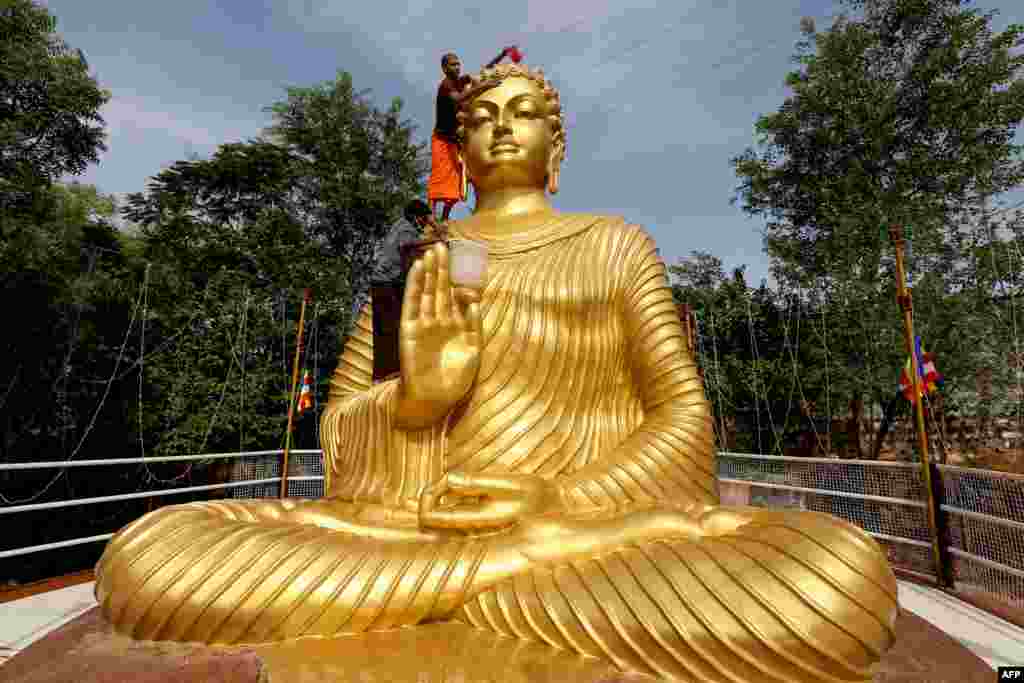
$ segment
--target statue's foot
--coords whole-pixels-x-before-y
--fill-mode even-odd
[[[753,508],[729,507],[709,507],[699,515],[699,525],[704,535],[711,537],[721,536],[731,533],[752,522],[757,518],[757,509]]]

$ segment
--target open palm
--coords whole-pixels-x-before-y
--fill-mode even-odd
[[[437,414],[445,414],[466,396],[475,379],[479,366],[482,335],[478,294],[471,290],[453,289],[449,275],[449,255],[446,245],[437,244],[414,264],[410,272],[403,303],[399,345],[402,390],[406,399],[432,407]]]

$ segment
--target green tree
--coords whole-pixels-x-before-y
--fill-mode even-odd
[[[76,459],[100,459],[123,454],[135,445],[133,374],[128,357],[135,354],[124,345],[131,320],[136,316],[141,271],[130,242],[113,227],[114,201],[90,186],[57,184],[39,191],[31,207],[18,213],[20,250],[4,242],[0,272],[0,306],[14,315],[0,342],[0,462]],[[81,497],[136,490],[133,483],[88,469],[0,472],[0,504],[15,504]],[[4,537],[4,545],[16,547],[108,531],[112,514],[125,522],[132,518],[129,505],[91,507],[88,514],[53,515],[50,511],[22,514]],[[83,557],[96,549],[82,548],[60,554],[45,554],[20,558],[13,576],[38,577],[85,567],[97,558]]]
[[[78,175],[104,151],[104,122],[98,112],[110,97],[88,72],[88,66],[81,51],[69,48],[56,32],[56,20],[40,3],[29,0],[0,0],[0,158],[0,210],[8,210],[29,200],[33,192],[66,174]]]
[[[150,181],[147,192],[129,196],[125,217],[138,223],[144,256],[151,264],[150,281],[160,285],[150,289],[147,337],[154,340],[171,339],[175,342],[145,363],[144,431],[152,452],[164,455],[242,448],[259,449],[279,442],[287,412],[290,355],[301,288],[313,287],[319,306],[345,311],[348,299],[346,263],[323,259],[320,246],[302,223],[303,213],[295,187],[300,182],[292,154],[278,145],[258,140],[221,146],[210,160],[179,161]],[[318,322],[330,327],[347,322],[329,314]],[[321,353],[337,350],[328,343]]]
[[[1023,26],[1013,25],[997,35],[990,28],[992,15],[964,7],[958,0],[893,0],[850,4],[865,7],[863,18],[840,17],[829,30],[817,33],[811,21],[801,22],[804,35],[797,57],[800,67],[785,78],[792,92],[777,112],[760,117],[755,127],[764,144],[732,159],[740,183],[736,195],[746,212],[767,218],[765,241],[778,283],[821,301],[823,321],[831,331],[827,367],[833,372],[830,386],[848,407],[850,454],[863,454],[859,431],[865,396],[881,404],[892,394],[893,375],[902,363],[898,313],[893,300],[891,249],[879,228],[897,221],[913,224],[918,276],[943,253],[947,266],[956,262],[948,226],[959,223],[980,199],[1016,187],[1024,180],[1024,165],[1012,137],[1024,115],[1024,55],[1013,52],[1022,45]]]
[[[320,366],[326,384],[326,370],[332,367],[350,322],[353,291],[366,281],[377,242],[423,185],[419,149],[411,140],[411,125],[402,121],[398,101],[383,113],[353,91],[350,78],[343,74],[338,80],[309,88],[289,88],[288,99],[273,106],[276,123],[268,138],[221,146],[209,160],[179,161],[150,181],[146,192],[129,196],[125,217],[139,224],[153,280],[162,284],[151,300],[153,338],[176,335],[183,328],[190,330],[171,351],[146,365],[147,402],[166,407],[149,413],[147,442],[164,453],[240,447],[267,447],[283,435],[298,307],[305,286],[313,289],[316,302],[307,319],[317,321],[316,336],[307,341],[307,367]],[[299,443],[315,447],[316,417],[306,413],[300,426]]]
[[[284,146],[298,162],[297,172],[303,180],[296,186],[298,198],[306,211],[305,221],[313,237],[324,249],[327,256],[344,260],[349,267],[350,287],[353,292],[362,292],[366,287],[377,245],[401,214],[401,210],[408,201],[422,193],[426,164],[425,147],[413,143],[414,125],[402,118],[402,101],[396,97],[385,111],[377,109],[366,98],[368,91],[356,91],[349,73],[340,72],[335,80],[308,87],[287,88],[287,99],[268,108],[274,120],[267,132],[270,139]]]
[[[736,268],[730,277],[726,276],[719,258],[703,252],[693,252],[691,256],[670,267],[677,302],[688,304],[697,314],[697,356],[704,375],[706,390],[714,411],[717,437],[722,448],[767,453],[790,452],[795,446],[794,441],[807,426],[801,398],[805,390],[793,368],[795,363],[804,366],[807,345],[801,345],[800,336],[808,333],[800,328],[801,302],[783,297],[763,283],[757,288],[748,287],[743,268]]]

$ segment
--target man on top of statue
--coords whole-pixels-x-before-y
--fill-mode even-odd
[[[436,120],[431,143],[431,173],[428,185],[428,198],[437,214],[438,204],[443,205],[442,220],[448,220],[453,207],[459,200],[464,200],[461,164],[458,157],[457,122],[457,110],[461,102],[478,95],[489,86],[483,84],[472,88],[472,78],[468,75],[461,75],[461,61],[455,53],[447,53],[442,57],[441,64],[445,78],[439,84],[436,101]],[[487,69],[494,66],[507,56],[519,56],[514,47],[508,47],[487,64]]]

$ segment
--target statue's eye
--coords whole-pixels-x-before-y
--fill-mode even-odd
[[[472,113],[470,117],[470,126],[476,126],[481,125],[491,120],[491,116],[490,113],[484,110],[480,110]]]

